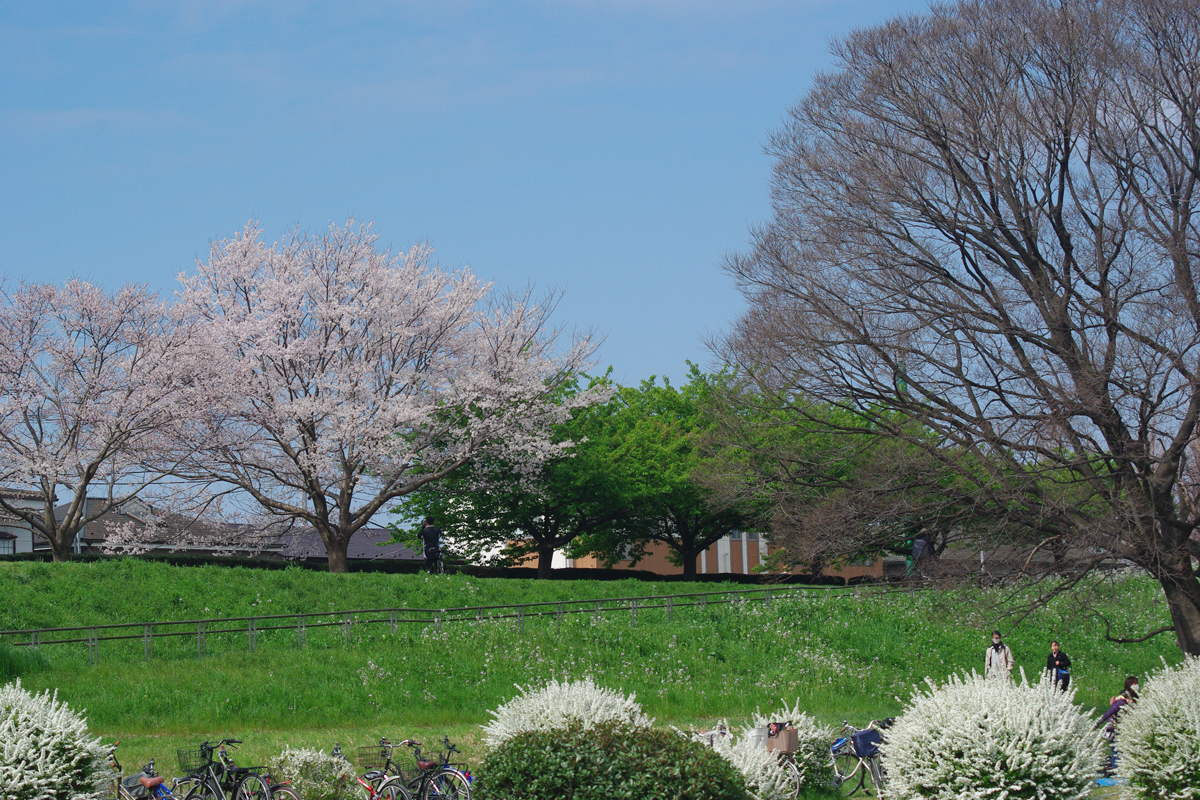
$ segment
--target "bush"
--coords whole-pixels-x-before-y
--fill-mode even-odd
[[[267,765],[269,772],[277,780],[290,781],[293,789],[305,800],[339,800],[350,795],[355,776],[354,768],[346,759],[327,754],[319,750],[306,748],[298,749],[287,747],[280,754],[269,759]]]
[[[88,735],[86,719],[72,711],[49,692],[33,695],[23,690],[19,680],[0,687],[0,796],[7,800],[95,800],[106,794],[112,775],[108,767],[106,748]]]
[[[588,677],[580,681],[560,683],[553,679],[541,688],[516,686],[521,693],[489,713],[496,719],[483,726],[485,743],[489,748],[497,746],[518,734],[526,732],[561,730],[568,727],[588,729],[602,723],[614,723],[628,729],[649,728],[654,720],[644,714],[634,695],[626,696],[617,691],[600,688]]]
[[[30,672],[48,669],[50,665],[48,660],[38,651],[27,647],[19,648],[0,642],[0,681],[8,681]]]
[[[637,798],[641,800],[744,800],[748,797],[743,779],[731,764],[707,747],[681,737],[672,731],[627,727],[614,721],[587,728],[576,727],[555,731],[533,731],[516,734],[490,752],[482,763],[473,793],[474,800],[606,800],[613,798]]]
[[[1023,674],[1020,682],[984,678],[974,673],[965,677],[954,677],[940,688],[927,678],[928,691],[918,690],[883,741],[883,762],[888,774],[888,798],[956,799],[983,798],[1060,798],[1064,800],[1082,800],[1090,795],[1102,761],[1103,742],[1089,715],[1073,703],[1074,695],[1057,691],[1046,676],[1036,685],[1029,685]]]
[[[1118,768],[1120,775],[1145,796],[1159,800],[1171,800],[1200,797],[1200,658],[1186,657],[1184,662],[1175,668],[1167,666],[1147,679],[1145,690],[1139,700],[1122,713],[1117,726],[1117,742],[1120,753]]]
[[[756,712],[752,719],[752,727],[760,727],[779,722],[791,722],[797,732],[798,746],[792,756],[799,775],[801,787],[825,787],[831,784],[833,776],[830,754],[830,742],[835,738],[833,729],[820,724],[800,709],[800,702],[798,697],[796,703],[790,709],[785,702],[776,710],[766,715]]]

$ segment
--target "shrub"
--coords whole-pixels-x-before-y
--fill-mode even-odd
[[[888,798],[962,799],[977,798],[1055,798],[1081,800],[1089,796],[1102,761],[1103,743],[1089,715],[1073,703],[1073,692],[1058,692],[1047,677],[1031,686],[1022,673],[1021,681],[989,680],[975,674],[953,678],[940,688],[927,678],[928,691],[918,690],[884,739],[883,756],[889,779]]]
[[[797,732],[798,746],[792,757],[799,774],[801,787],[828,786],[833,778],[829,747],[834,737],[833,729],[820,724],[800,708],[800,702],[798,697],[796,702],[791,708],[785,702],[776,710],[766,715],[756,712],[752,719],[752,727],[760,727],[779,722],[791,722]]]
[[[541,688],[516,686],[520,694],[489,713],[496,719],[483,726],[485,745],[495,747],[516,735],[524,732],[561,730],[569,726],[584,729],[610,722],[629,729],[649,728],[654,720],[644,714],[634,695],[626,696],[617,691],[600,688],[589,677],[580,681],[560,683],[553,679]]]
[[[350,795],[355,775],[353,766],[345,759],[327,754],[319,750],[306,748],[298,749],[287,747],[279,754],[268,760],[268,771],[278,780],[290,781],[293,788],[305,800],[339,800]]]
[[[1117,727],[1117,742],[1120,753],[1118,767],[1120,775],[1145,796],[1159,800],[1171,800],[1200,797],[1200,658],[1187,657],[1178,667],[1166,667],[1149,677],[1140,699],[1123,712]]]
[[[481,765],[473,793],[474,800],[609,800],[616,797],[643,800],[747,800],[745,783],[731,764],[706,746],[683,738],[671,731],[627,727],[612,720],[586,729],[578,726],[556,731],[531,731],[517,734],[489,752]]]
[[[0,688],[0,796],[7,800],[93,800],[105,794],[112,777],[106,758],[107,752],[98,739],[89,737],[85,718],[73,712],[49,692],[33,695],[22,689],[19,679]]]

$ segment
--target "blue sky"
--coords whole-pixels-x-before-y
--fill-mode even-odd
[[[685,358],[713,365],[702,339],[725,328],[742,304],[720,266],[724,254],[743,248],[750,225],[767,218],[770,163],[761,146],[818,70],[830,68],[829,39],[923,5],[918,3],[673,0],[545,2],[237,2],[62,2],[0,3],[0,278],[57,282],[76,275],[113,288],[129,280],[173,292],[176,274],[207,255],[209,241],[234,234],[253,216],[273,239],[297,225],[310,231],[353,216],[373,222],[383,241],[399,249],[428,239],[446,267],[466,266],[500,285],[565,289],[555,320],[569,327],[595,329],[607,338],[598,358],[627,383],[655,374],[683,378]]]

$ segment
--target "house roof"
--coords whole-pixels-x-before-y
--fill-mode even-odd
[[[361,529],[351,538],[347,552],[347,558],[354,560],[405,560],[418,561],[424,559],[422,554],[403,544],[391,542],[392,531],[385,528],[367,526]],[[327,558],[327,551],[321,538],[317,531],[311,528],[304,528],[284,534],[283,556],[287,559]]]
[[[0,486],[0,496],[12,499],[33,500],[42,500],[44,496],[43,492],[10,487]]]

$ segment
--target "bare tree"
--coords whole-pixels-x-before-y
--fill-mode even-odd
[[[1200,8],[1191,0],[1100,1],[980,0],[949,5],[855,32],[835,44],[838,69],[820,76],[769,144],[776,161],[772,220],[754,233],[754,249],[727,262],[750,306],[722,348],[780,409],[807,418],[824,403],[856,414],[862,426],[920,452],[922,465],[898,481],[871,483],[877,513],[945,514],[962,536],[994,541],[999,534],[1032,551],[1065,546],[1075,559],[1069,581],[1103,559],[1121,558],[1148,571],[1162,585],[1180,649],[1200,655],[1200,587],[1192,560],[1198,556],[1194,484],[1180,481],[1200,411],[1200,300],[1195,273],[1200,264],[1197,193],[1200,175]]]

